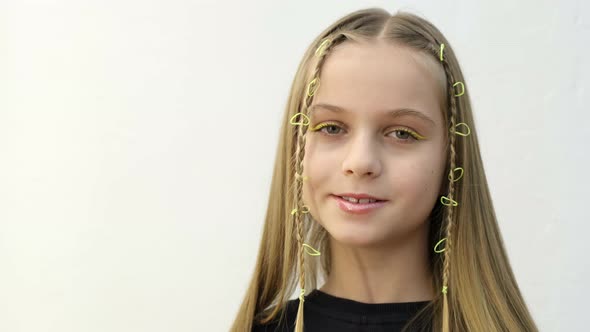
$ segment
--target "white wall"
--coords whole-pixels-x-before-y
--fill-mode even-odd
[[[400,8],[424,15],[441,29],[454,46],[469,84],[484,161],[500,225],[520,287],[542,331],[581,331],[586,328],[589,264],[588,255],[590,160],[588,152],[590,113],[587,106],[590,78],[590,4],[582,1],[317,1],[108,1],[6,1],[0,3],[0,331],[77,331],[227,331],[243,295],[254,266],[270,182],[279,125],[293,75],[305,49],[317,34],[341,16],[356,9],[378,6],[393,12]]]

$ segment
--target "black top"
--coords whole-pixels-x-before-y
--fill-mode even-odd
[[[333,331],[344,332],[379,332],[383,331],[392,332],[401,331],[404,326],[419,310],[429,303],[429,301],[393,303],[365,303],[333,296],[315,288],[311,293],[304,297],[304,332],[329,332]],[[295,321],[299,303],[299,298],[288,301],[285,319],[279,327],[277,318],[274,322],[263,325],[254,325],[252,332],[281,332],[294,331]]]

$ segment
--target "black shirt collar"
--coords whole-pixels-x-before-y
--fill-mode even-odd
[[[320,307],[347,314],[358,315],[368,315],[391,314],[411,315],[415,313],[426,305],[431,301],[404,302],[390,303],[365,303],[343,298],[337,297],[324,292],[318,289],[313,289],[305,298],[305,304],[312,304]]]

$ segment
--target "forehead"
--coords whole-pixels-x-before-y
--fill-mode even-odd
[[[438,68],[436,63],[425,55],[403,46],[385,42],[366,43],[346,42],[332,49],[326,59],[321,69],[320,76],[320,85],[314,97],[314,104],[319,103],[335,104],[347,109],[364,113],[399,108],[410,108],[420,111],[438,123],[442,123],[441,104],[442,94],[439,75],[444,75],[442,68]]]

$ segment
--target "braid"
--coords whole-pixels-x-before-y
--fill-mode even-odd
[[[295,154],[295,164],[296,182],[294,188],[294,196],[296,209],[293,212],[299,211],[303,213],[308,213],[309,211],[302,201],[302,193],[303,181],[296,180],[303,180],[303,162],[305,154],[306,134],[305,126],[299,125],[297,132]],[[296,332],[303,332],[303,324],[304,312],[303,307],[305,291],[305,276],[304,233],[302,217],[301,213],[294,213],[296,226],[296,234],[298,246],[299,270],[299,279],[301,291],[299,299],[299,306],[297,314],[295,329]],[[327,51],[336,44],[335,41],[342,35],[337,35],[331,38],[325,38],[316,50],[317,63],[311,77],[314,78],[308,84],[301,115],[307,117],[307,111],[313,99],[313,96],[319,87],[320,81],[319,74],[326,57]]]
[[[451,233],[454,225],[453,211],[454,213],[453,205],[449,204],[447,207],[445,235],[446,240],[445,247],[443,269],[443,285],[448,285],[450,259],[453,246]],[[445,287],[443,309],[443,332],[448,331],[449,325],[449,306]],[[451,133],[449,145],[450,153],[450,169],[451,171],[455,169],[455,161],[456,157],[455,144],[455,135]],[[456,111],[456,102],[455,97],[449,94],[450,100],[450,124],[453,131],[455,127]],[[454,181],[450,179],[449,184],[449,199],[453,200],[455,188]],[[450,70],[448,64],[442,62],[449,81],[452,85],[453,78]]]
[[[442,288],[443,298],[442,331],[446,332],[450,331],[450,310],[447,293],[447,289],[449,278],[450,262],[451,254],[453,249],[452,234],[454,223],[453,207],[459,204],[454,200],[455,192],[455,185],[454,172],[456,165],[456,138],[457,102],[455,98],[463,94],[464,91],[458,95],[454,93],[454,86],[458,84],[463,84],[460,82],[454,83],[454,77],[449,64],[443,57],[444,43],[437,43],[440,47],[440,54],[436,53],[440,58],[445,74],[447,82],[447,97],[450,115],[448,121],[450,124],[450,129],[447,134],[449,138],[449,164],[450,168],[448,192],[447,200],[452,204],[443,204],[447,206],[446,221],[446,226],[444,229],[444,237],[446,241],[444,252],[442,279],[443,286]],[[442,196],[441,202],[446,197]]]

